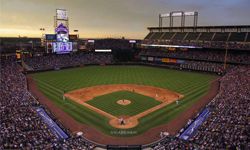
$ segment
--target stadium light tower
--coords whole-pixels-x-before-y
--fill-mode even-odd
[[[79,30],[77,29],[73,30],[73,32],[77,34],[77,38],[79,38],[79,33],[78,35]]]
[[[190,12],[178,11],[174,11],[169,13],[163,14],[159,14],[159,28],[162,28],[163,23],[163,19],[165,18],[169,18],[170,22],[169,27],[173,27],[174,25],[174,18],[179,17],[181,17],[181,27],[184,27],[185,25],[186,19],[184,19],[188,16],[193,16],[193,27],[197,27],[198,19],[198,12]]]
[[[45,31],[46,29],[42,27],[43,28],[38,29],[41,31],[41,45],[44,46],[45,44],[45,38],[44,34],[45,36]]]

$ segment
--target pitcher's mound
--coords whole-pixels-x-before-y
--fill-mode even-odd
[[[118,99],[117,104],[124,105],[125,106],[130,104],[132,102],[129,100],[123,99],[125,100],[119,100]]]

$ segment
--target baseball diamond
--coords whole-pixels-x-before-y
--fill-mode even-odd
[[[226,149],[250,150],[250,48],[250,25],[249,12],[250,0],[226,1],[199,1],[135,0],[69,0],[42,0],[38,1],[26,0],[0,0],[0,125],[0,150],[24,149],[81,150],[180,150]]]
[[[197,73],[158,68],[141,66],[86,66],[88,67],[77,68],[31,74],[35,82],[44,95],[78,122],[84,124],[91,126],[109,136],[124,137],[131,137],[139,135],[150,129],[167,123],[178,116],[182,112],[195,103],[208,92],[210,85],[217,77],[216,75]],[[136,118],[135,124],[127,127],[119,124],[114,126],[114,122],[119,122],[119,119],[124,119],[126,125],[126,120],[132,120]],[[117,100],[127,99],[131,101],[131,104],[127,106],[117,106]],[[123,131],[116,134],[112,131]],[[65,100],[61,97],[65,96]],[[174,102],[178,99],[178,103]],[[134,131],[132,132],[124,132],[126,131]]]

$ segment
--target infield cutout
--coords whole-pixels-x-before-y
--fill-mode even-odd
[[[132,103],[130,102],[132,101],[124,99],[122,100],[118,100],[116,103],[120,105],[126,106]]]
[[[177,100],[181,99],[184,96],[176,92],[170,91],[170,90],[157,87],[140,85],[130,84],[116,84],[114,85],[106,85],[94,86],[80,89],[72,91],[69,92],[64,94],[64,96],[100,114],[110,119],[109,124],[115,128],[126,129],[132,128],[138,125],[139,123],[139,119],[155,111],[160,109]],[[150,97],[161,102],[163,102],[162,103],[145,111],[140,113],[133,116],[115,116],[108,113],[100,109],[86,103],[86,101],[92,100],[94,98],[102,95],[109,94],[114,92],[118,92],[119,91],[127,91],[136,93]],[[119,102],[120,105],[128,105],[132,102],[129,100],[118,100],[117,103]]]

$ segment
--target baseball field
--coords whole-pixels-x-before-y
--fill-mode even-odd
[[[211,82],[218,77],[214,75],[192,72],[142,66],[87,66],[85,67],[37,73],[31,75],[37,86],[42,93],[57,106],[73,118],[78,122],[92,127],[107,135],[117,137],[129,137],[141,134],[148,130],[157,126],[165,124],[177,117],[188,108],[201,99],[209,90]]]

